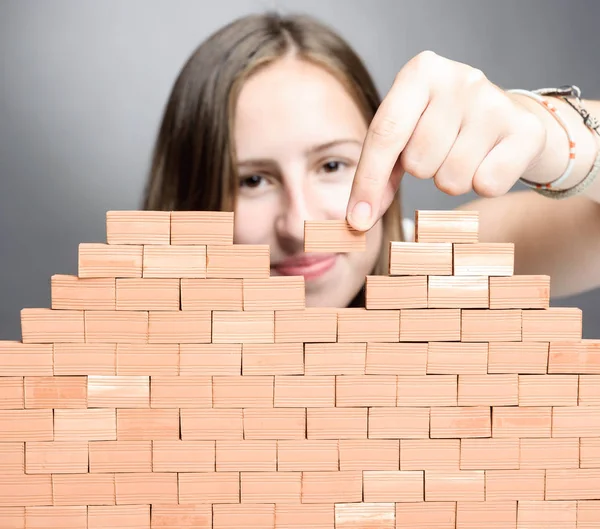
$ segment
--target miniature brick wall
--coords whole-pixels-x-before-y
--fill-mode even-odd
[[[270,277],[268,246],[233,245],[233,214],[217,212],[108,212],[106,244],[80,244],[78,277],[55,275],[51,279],[52,308],[22,310],[22,342],[0,342],[0,529],[148,528],[281,529],[600,529],[600,341],[581,340],[581,310],[549,307],[549,277],[513,275],[514,245],[478,243],[478,214],[471,212],[417,212],[416,242],[391,242],[389,276],[367,277],[366,308],[336,309],[305,308],[303,277]],[[365,236],[352,231],[345,222],[306,222],[306,251],[362,251]]]

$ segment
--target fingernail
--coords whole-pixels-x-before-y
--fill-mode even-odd
[[[369,203],[363,201],[357,203],[354,207],[352,211],[352,217],[353,221],[362,226],[368,225],[371,215],[371,207]]]

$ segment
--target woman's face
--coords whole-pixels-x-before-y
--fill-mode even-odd
[[[305,254],[303,250],[304,220],[344,219],[354,175],[367,129],[367,125],[357,106],[338,80],[324,69],[307,62],[287,57],[265,67],[250,77],[243,86],[237,104],[234,134],[240,179],[235,216],[235,242],[239,244],[269,244],[271,249],[271,275],[300,275],[305,277],[307,306],[344,307],[353,299],[374,267],[382,245],[382,227],[380,222],[367,233],[367,252],[347,253]]]

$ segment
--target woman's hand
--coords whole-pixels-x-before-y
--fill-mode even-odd
[[[494,197],[507,193],[519,179],[538,162],[546,146],[547,123],[541,114],[547,111],[537,103],[505,92],[489,81],[480,70],[439,56],[432,52],[423,52],[407,63],[397,75],[392,87],[379,108],[369,128],[354,180],[347,212],[348,221],[359,231],[370,229],[391,204],[404,172],[421,179],[433,178],[437,187],[448,195],[459,195],[473,190],[482,197]],[[560,167],[557,175],[547,175],[549,181],[560,176]],[[565,140],[565,155],[569,149]]]

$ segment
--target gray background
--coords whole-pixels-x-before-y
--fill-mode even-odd
[[[506,88],[533,88],[571,83],[579,84],[588,98],[600,98],[600,69],[597,57],[600,2],[593,0],[409,0],[307,0],[266,2],[257,0],[208,2],[180,0],[0,0],[0,339],[20,339],[20,308],[49,306],[49,277],[56,273],[77,274],[77,244],[104,241],[104,215],[109,209],[138,209],[150,154],[162,110],[176,75],[192,50],[210,33],[239,15],[274,8],[284,12],[303,11],[327,21],[352,43],[368,65],[382,93],[387,91],[396,73],[409,58],[426,49],[482,69],[492,81]],[[412,216],[414,209],[450,209],[472,197],[449,197],[436,190],[432,183],[406,178],[403,185],[405,214]],[[584,332],[587,337],[600,338],[600,290],[573,298],[553,300],[553,305],[578,306],[584,310]]]

